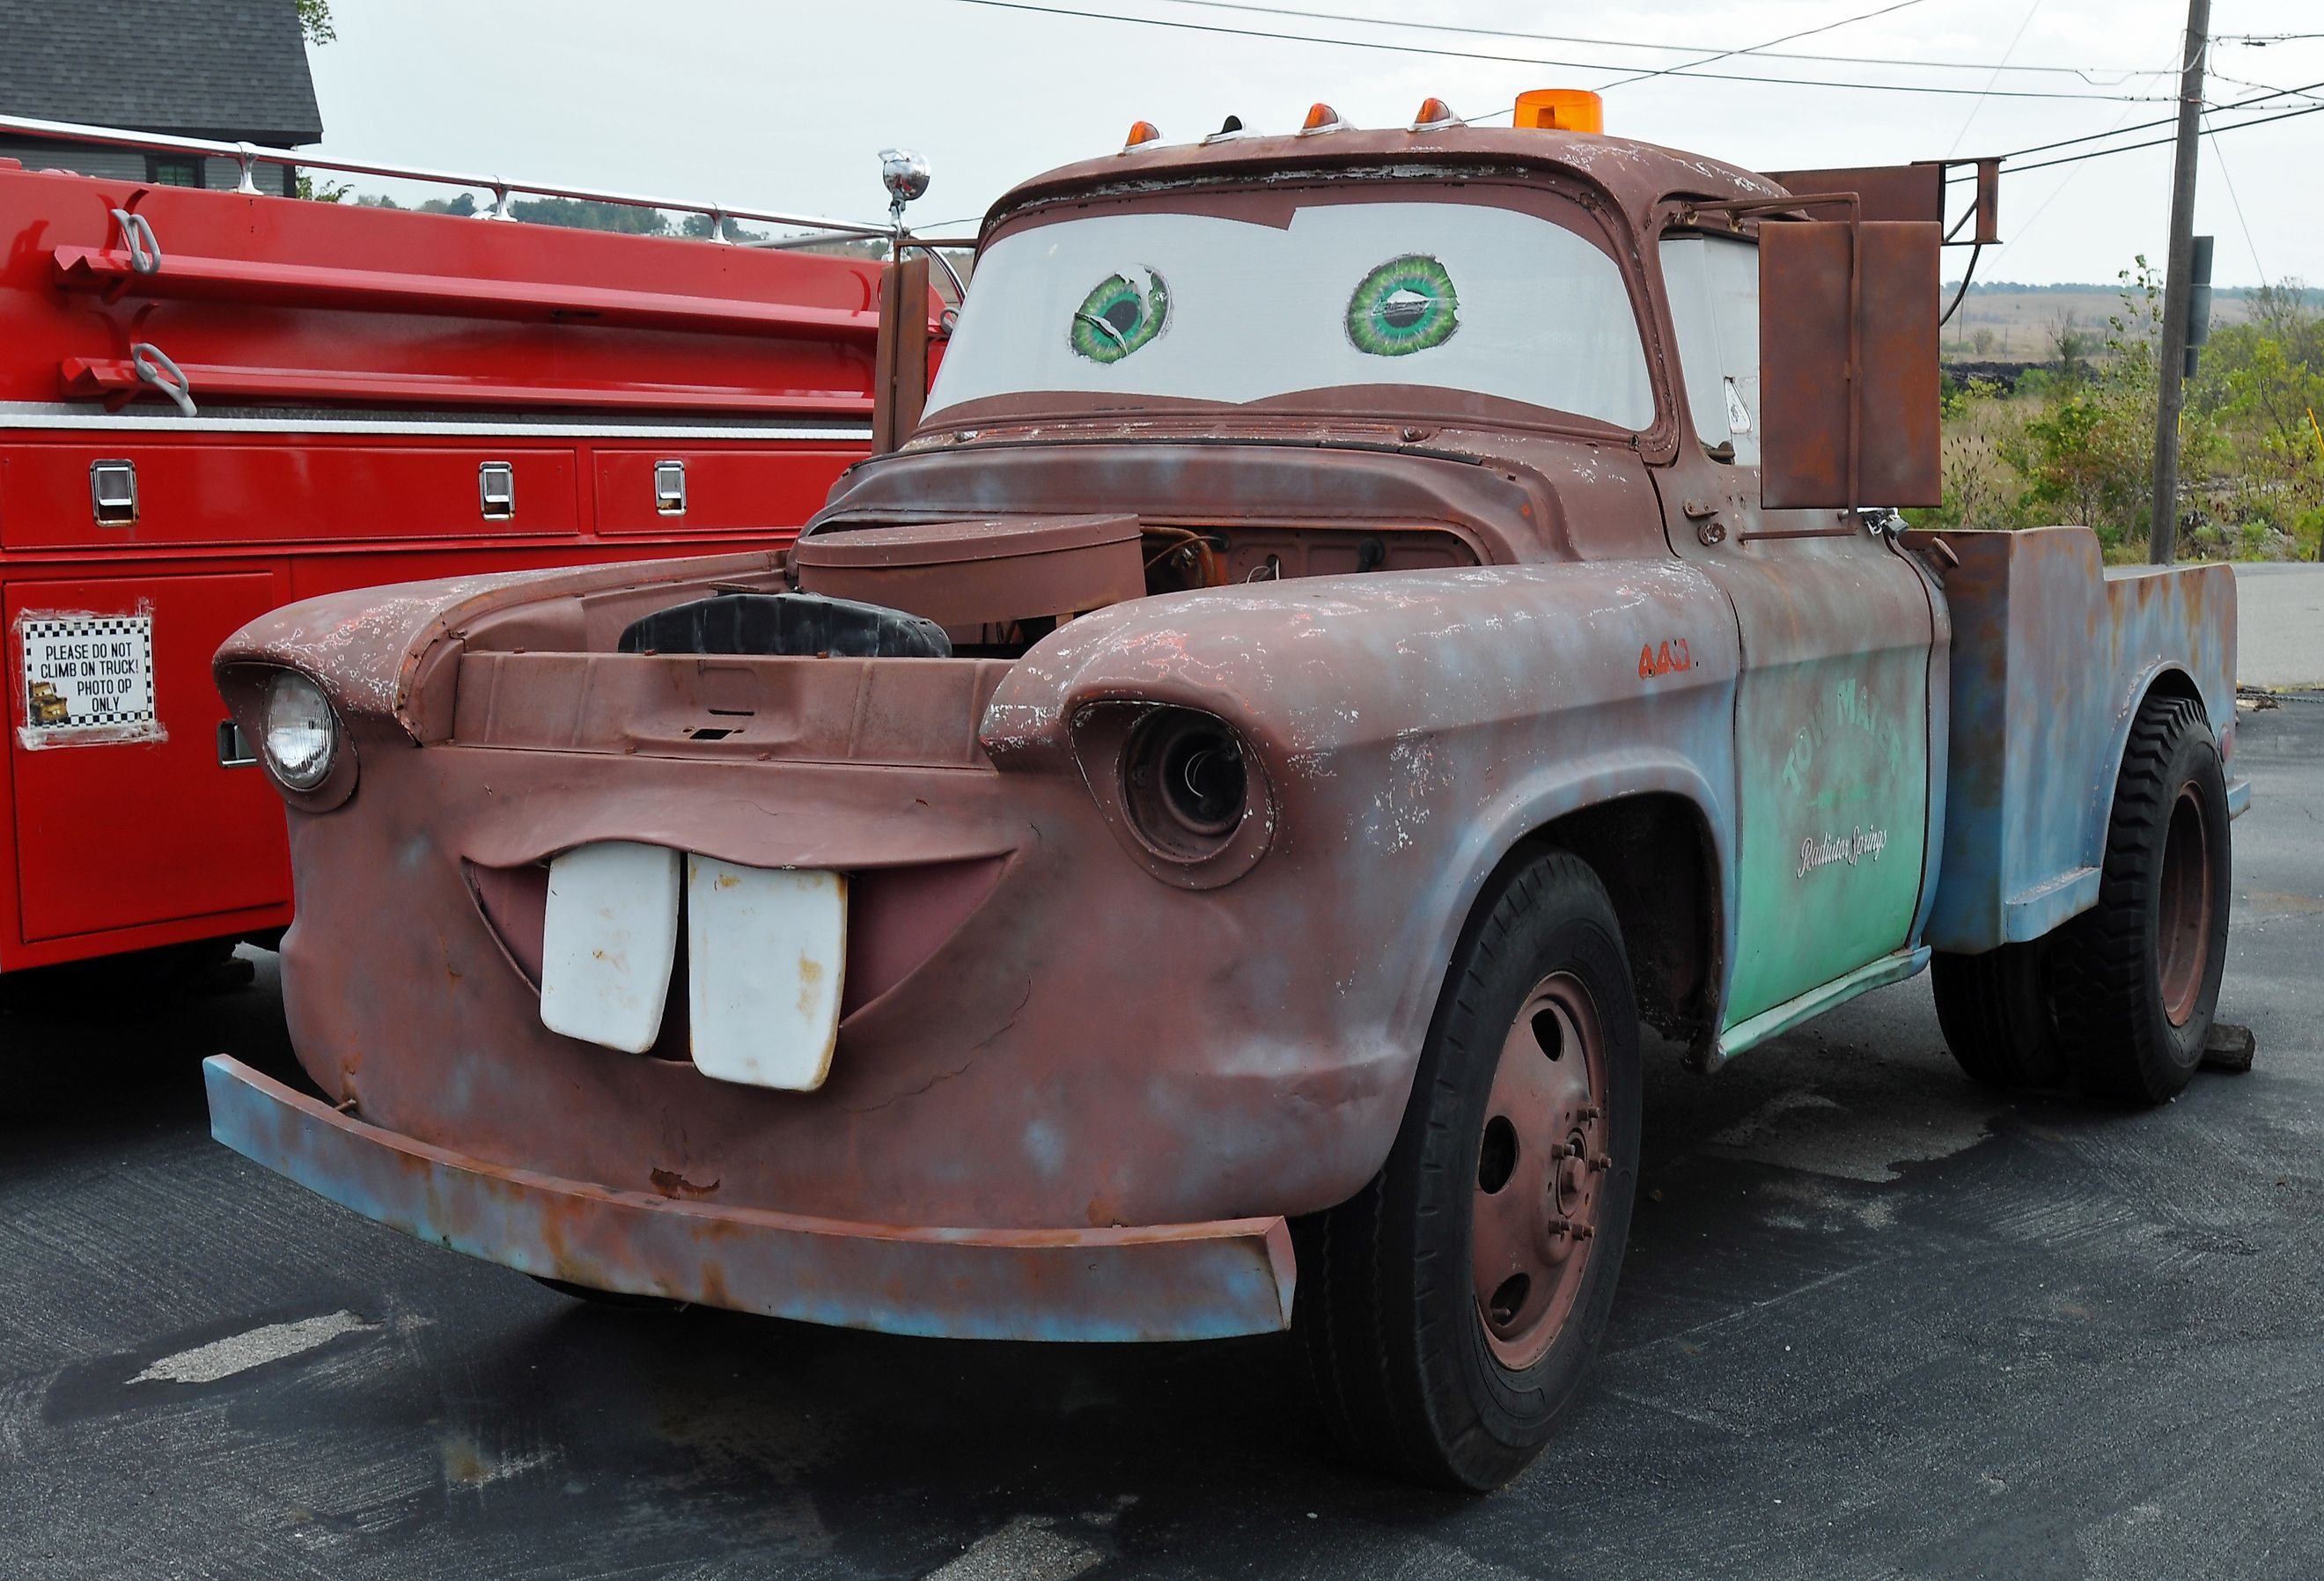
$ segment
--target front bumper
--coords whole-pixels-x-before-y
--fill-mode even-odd
[[[584,1285],[824,1324],[924,1336],[1115,1342],[1214,1338],[1280,1330],[1289,1324],[1296,1263],[1281,1216],[1157,1226],[1073,1230],[988,1230],[857,1224],[628,1191],[513,1169],[447,1151],[344,1114],[223,1055],[204,1062],[214,1138],[226,1146],[367,1218],[487,1262]]]

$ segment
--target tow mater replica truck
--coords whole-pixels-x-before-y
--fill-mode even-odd
[[[1939,167],[1771,177],[1591,132],[1464,127],[1434,101],[1409,129],[1353,131],[1320,106],[1306,134],[1132,145],[1023,184],[988,216],[970,297],[910,442],[853,468],[791,553],[573,569],[320,598],[247,626],[217,656],[220,686],[289,805],[299,918],[284,945],[286,1007],[313,1097],[221,1057],[207,1072],[217,1138],[373,1220],[562,1285],[913,1335],[1122,1342],[1298,1331],[1336,1434],[1391,1470],[1476,1489],[1506,1481],[1542,1446],[1605,1328],[1637,1186],[1642,1021],[1711,1068],[1829,1007],[1932,966],[1946,1036],[1975,1078],[2157,1103],[2196,1068],[2225,964],[2233,775],[2232,583],[2226,569],[2105,571],[2085,530],[1915,535],[1874,509],[1934,499]]]

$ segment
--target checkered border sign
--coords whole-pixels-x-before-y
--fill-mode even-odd
[[[71,636],[96,639],[134,637],[139,641],[143,665],[147,678],[148,706],[135,712],[97,711],[76,714],[63,726],[45,727],[51,731],[115,728],[152,724],[157,720],[157,689],[154,684],[152,643],[153,618],[150,614],[127,615],[56,618],[23,617],[19,622],[21,655],[24,674],[24,695],[29,700],[33,682],[33,643],[37,640]]]

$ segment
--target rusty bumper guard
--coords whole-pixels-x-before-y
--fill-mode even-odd
[[[1111,1342],[1214,1338],[1280,1330],[1289,1323],[1295,1266],[1287,1227],[1281,1216],[1149,1227],[1074,1230],[997,1230],[872,1225],[680,1200],[554,1178],[462,1156],[345,1115],[224,1055],[204,1061],[214,1138],[228,1148],[370,1219],[468,1255],[541,1277],[809,1322],[921,1336]]]

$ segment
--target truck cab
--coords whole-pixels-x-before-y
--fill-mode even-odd
[[[1333,1430],[1356,1453],[1419,1480],[1484,1489],[1522,1468],[1574,1394],[1605,1327],[1637,1183],[1642,1022],[1708,1069],[1829,1006],[1935,963],[1947,1033],[1975,1077],[2155,1102],[2192,1073],[2224,966],[2234,590],[2224,570],[2105,577],[2087,532],[1909,535],[1884,506],[1924,503],[1935,477],[1937,179],[1775,178],[1591,131],[1465,127],[1433,100],[1409,128],[1358,132],[1319,106],[1304,134],[1130,145],[1021,185],[987,217],[969,298],[909,442],[852,467],[788,553],[499,578],[314,600],[248,626],[219,651],[218,682],[289,805],[300,914],[284,945],[286,1002],[310,1096],[221,1058],[208,1071],[219,1140],[374,1220],[560,1284],[918,1335],[1120,1341],[1297,1330]]]

